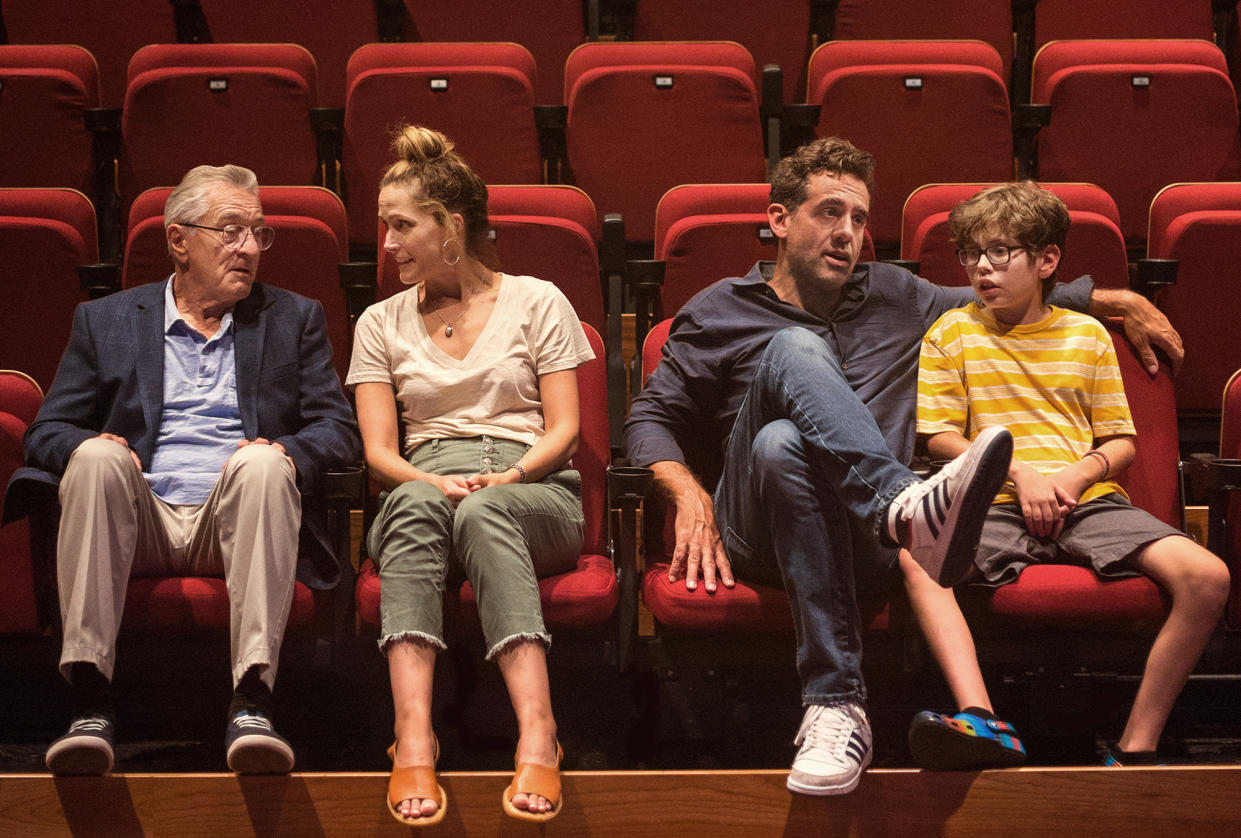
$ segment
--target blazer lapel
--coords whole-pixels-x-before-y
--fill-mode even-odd
[[[137,376],[144,419],[147,428],[158,429],[162,420],[164,372],[164,295],[167,282],[150,284],[151,292],[140,296],[133,314],[137,348]]]
[[[253,439],[259,436],[258,391],[266,324],[266,319],[260,315],[267,301],[261,286],[256,284],[252,289],[251,294],[234,308],[234,347],[237,372],[238,399],[243,425],[243,430],[247,439]]]

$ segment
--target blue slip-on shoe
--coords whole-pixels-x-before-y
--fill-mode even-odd
[[[909,731],[909,747],[915,761],[922,768],[940,770],[977,769],[1011,767],[1023,764],[1027,754],[1012,725],[998,719],[987,719],[968,712],[962,712],[952,716],[931,711],[922,711],[915,716]]]

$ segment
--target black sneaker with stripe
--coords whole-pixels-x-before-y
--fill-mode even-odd
[[[104,715],[87,715],[74,718],[65,734],[52,743],[45,754],[45,763],[52,773],[59,776],[68,775],[100,776],[112,770],[114,763],[115,726],[111,717]]]
[[[987,512],[1005,480],[1011,461],[1013,445],[1011,434],[1004,427],[991,427],[982,431],[967,450],[927,480],[911,484],[896,496],[888,508],[888,534],[894,543],[907,547],[912,556],[931,578],[944,587],[950,587],[964,580],[972,569],[978,541]]]
[[[225,740],[228,768],[238,774],[286,774],[293,768],[294,754],[290,744],[276,732],[269,717],[256,708],[248,707],[233,712],[230,717]]]

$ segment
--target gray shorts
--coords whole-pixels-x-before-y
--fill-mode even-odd
[[[970,580],[979,584],[999,586],[1016,580],[1025,567],[1032,564],[1067,564],[1093,568],[1100,576],[1118,577],[1141,575],[1127,563],[1135,553],[1150,543],[1170,535],[1185,535],[1143,510],[1135,507],[1123,496],[1112,493],[1079,505],[1068,513],[1059,538],[1055,540],[1035,536],[1029,533],[1019,506],[1015,502],[992,505],[985,520],[974,563],[984,578]]]

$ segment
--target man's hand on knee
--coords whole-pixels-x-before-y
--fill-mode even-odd
[[[129,452],[133,461],[139,472],[142,472],[142,465],[137,453],[130,448],[125,437],[105,432],[99,434],[98,438],[106,439],[117,443],[126,448]]]
[[[295,476],[296,476],[296,466],[292,458],[288,456],[286,450],[282,444],[278,442],[273,442],[261,437],[251,440],[243,439],[237,442],[237,449],[239,450],[244,447],[253,444],[269,445],[284,454]]]

